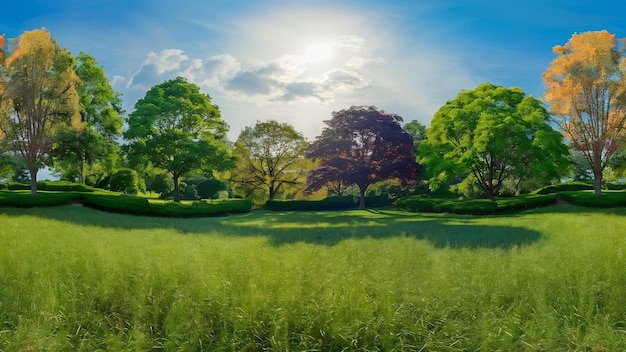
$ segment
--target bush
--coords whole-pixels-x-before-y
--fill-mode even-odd
[[[55,206],[66,205],[75,200],[80,199],[80,194],[75,192],[66,192],[62,193],[54,192],[38,192],[37,194],[33,195],[29,193],[5,191],[1,191],[0,194],[0,206],[5,207],[23,207],[25,208],[36,207]]]
[[[626,206],[626,192],[622,191],[603,191],[600,198],[595,198],[595,192],[591,191],[580,191],[576,192],[564,192],[559,194],[560,198],[578,206],[602,208],[607,207],[621,207]]]
[[[185,204],[170,202],[166,202],[150,203],[148,199],[131,195],[84,194],[83,198],[84,205],[95,209],[112,212],[137,215],[142,215],[166,217],[198,217],[250,212],[252,205],[250,200],[237,200],[217,202],[211,205],[204,202],[195,202],[191,204]]]
[[[576,181],[572,181],[570,182],[560,183],[560,184],[543,187],[532,192],[530,194],[541,195],[550,194],[562,192],[572,191],[589,190],[593,190],[594,186],[587,183]]]
[[[139,184],[139,177],[136,171],[132,169],[127,168],[123,168],[115,172],[111,177],[109,183],[109,188],[111,191],[120,192],[127,194],[136,194],[140,191]]]
[[[556,203],[556,195],[525,195],[507,198],[500,198],[496,201],[485,199],[459,199],[455,200],[444,198],[428,198],[421,196],[412,196],[400,199],[395,202],[396,207],[414,212],[443,212],[459,214],[478,215],[484,215],[502,213],[536,208],[554,204]]]
[[[38,181],[37,186],[38,190],[50,191],[69,192],[93,192],[96,190],[92,187],[67,181],[55,181],[45,180],[43,181]]]
[[[11,181],[6,184],[8,190],[30,190],[30,184],[20,183],[22,182],[20,182]]]
[[[305,200],[276,201],[276,200],[266,202],[266,208],[270,210],[281,211],[302,211],[325,210],[330,210],[351,209],[355,208],[355,199],[351,196],[337,196],[335,197],[329,197],[319,201]]]

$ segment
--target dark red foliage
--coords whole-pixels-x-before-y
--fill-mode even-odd
[[[353,107],[332,113],[332,119],[324,121],[327,126],[310,146],[307,152],[307,158],[319,160],[320,166],[308,173],[305,193],[311,193],[321,188],[331,181],[340,181],[345,184],[355,184],[359,187],[361,195],[361,208],[364,207],[364,195],[368,185],[391,178],[399,178],[405,186],[416,185],[419,166],[416,162],[416,157],[412,137],[401,126],[402,118],[395,114],[389,114],[374,107]]]

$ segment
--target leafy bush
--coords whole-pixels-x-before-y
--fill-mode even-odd
[[[530,194],[540,195],[571,191],[590,190],[594,189],[593,185],[587,183],[575,181],[561,183],[560,184],[543,187],[532,192]]]
[[[84,205],[100,210],[128,214],[168,217],[198,217],[250,212],[252,204],[250,200],[243,200],[221,201],[211,205],[205,202],[195,202],[191,204],[185,204],[170,202],[164,202],[150,203],[148,199],[131,195],[84,194],[83,199]]]
[[[46,180],[42,181],[38,181],[37,186],[38,190],[47,191],[73,192],[93,192],[96,190],[92,187],[88,186],[67,181],[55,181]]]
[[[227,185],[223,182],[219,180],[215,179],[209,179],[201,181],[196,188],[198,195],[201,199],[207,199],[214,198],[218,192],[223,191],[227,189]]]
[[[38,192],[37,194],[33,195],[29,193],[6,191],[2,191],[0,194],[0,206],[5,207],[23,207],[27,208],[34,207],[57,206],[69,204],[71,202],[80,198],[80,194],[75,192],[65,192],[61,193],[57,192]]]
[[[126,168],[122,168],[115,172],[111,177],[109,183],[109,188],[111,191],[120,192],[127,194],[136,194],[140,191],[139,184],[139,177],[136,171],[132,169]]]
[[[529,209],[551,205],[556,203],[556,195],[525,195],[516,197],[504,198],[500,198],[496,201],[485,199],[459,199],[455,200],[444,198],[428,198],[421,196],[412,196],[400,199],[395,202],[396,207],[414,212],[442,212],[473,215],[484,215],[501,213]]]
[[[30,190],[30,184],[23,183],[19,182],[11,181],[6,184],[8,190]]]
[[[266,208],[270,210],[281,211],[300,211],[323,210],[329,210],[350,209],[355,207],[355,199],[351,196],[337,196],[335,197],[329,197],[319,201],[303,200],[275,201],[275,200],[266,202]]]
[[[600,208],[609,207],[621,207],[626,206],[626,192],[622,191],[603,191],[601,198],[596,198],[594,191],[580,191],[576,192],[564,192],[559,194],[560,198],[569,202],[575,205],[587,207],[596,207]]]

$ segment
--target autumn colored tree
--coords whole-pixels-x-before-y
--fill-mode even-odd
[[[7,147],[24,158],[31,177],[31,193],[37,193],[37,171],[49,163],[48,155],[55,135],[72,128],[81,129],[76,86],[80,81],[74,71],[75,59],[66,49],[60,48],[44,28],[23,33],[12,45],[6,58],[2,63],[2,70],[0,74],[0,130],[4,136]]]
[[[209,96],[200,92],[200,87],[180,77],[152,87],[135,105],[135,110],[128,118],[128,129],[123,135],[129,140],[128,151],[132,159],[151,163],[155,167],[165,170],[171,174],[174,184],[174,202],[180,202],[179,180],[182,176],[196,170],[204,170],[207,174],[212,170],[223,170],[233,166],[233,161],[225,141],[228,125],[221,119],[218,107],[212,104]]]
[[[241,132],[235,144],[234,155],[238,157],[239,161],[233,180],[237,184],[248,189],[263,189],[272,201],[280,191],[303,183],[306,171],[304,165],[306,151],[308,144],[302,134],[296,131],[292,125],[272,120],[262,122],[258,121],[254,126],[246,126]]]
[[[462,179],[460,186],[464,191],[477,187],[486,197],[493,199],[499,195],[506,181],[513,183],[517,188],[522,181],[531,178],[538,178],[546,182],[559,179],[562,171],[568,164],[568,150],[563,142],[561,134],[550,126],[550,116],[538,100],[524,94],[520,88],[507,88],[487,83],[483,83],[473,90],[463,91],[453,100],[449,101],[435,114],[427,133],[426,141],[420,145],[420,161],[425,167],[431,191],[448,184],[455,179]]]
[[[626,59],[624,53],[624,42],[606,31],[575,33],[564,46],[555,46],[552,51],[557,55],[542,78],[548,87],[544,97],[550,105],[548,110],[555,115],[555,119],[568,142],[571,149],[582,154],[589,164],[593,172],[596,198],[600,196],[603,172],[613,155],[621,150],[625,144],[626,100],[626,81],[624,76],[626,71]]]
[[[64,176],[78,174],[80,182],[84,184],[87,170],[95,164],[108,166],[108,171],[112,172],[119,150],[117,139],[121,134],[123,124],[121,95],[113,90],[105,74],[104,70],[91,55],[81,52],[77,58],[76,72],[82,83],[76,88],[79,96],[80,112],[84,128],[65,132],[57,138],[51,153],[54,159],[55,168],[61,171]]]
[[[360,194],[359,209],[365,209],[365,194],[369,186],[377,182],[392,178],[398,178],[406,185],[415,185],[419,168],[414,150],[413,139],[401,126],[402,118],[395,114],[390,114],[371,106],[355,106],[332,113],[332,118],[323,122],[327,125],[322,132],[310,146],[306,156],[317,161],[319,166],[308,173],[305,193],[311,193],[334,181],[339,181],[348,185],[357,184]]]

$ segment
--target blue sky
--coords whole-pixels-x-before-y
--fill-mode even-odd
[[[387,1],[349,0],[345,1],[141,0],[20,0],[5,4],[0,15],[0,33],[17,38],[23,31],[46,27],[60,45],[77,54],[82,51],[93,55],[104,68],[115,89],[123,95],[125,109],[130,113],[135,103],[152,86],[181,74],[197,84],[220,108],[223,118],[231,127],[229,138],[235,140],[241,129],[260,120],[274,119],[291,123],[310,140],[318,135],[333,111],[356,105],[374,105],[381,109],[401,115],[405,121],[418,120],[427,125],[438,108],[464,89],[472,89],[483,82],[520,87],[527,93],[541,99],[544,89],[540,76],[554,58],[551,47],[565,44],[572,34],[605,29],[619,37],[626,37],[625,5],[609,0],[583,1],[519,1],[495,0]]]

